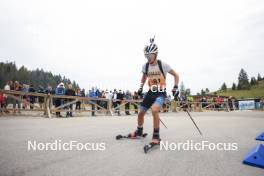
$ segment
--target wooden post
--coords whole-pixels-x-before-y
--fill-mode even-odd
[[[201,113],[202,111],[202,103],[204,102],[199,102],[199,109]]]
[[[51,113],[50,108],[52,104],[52,98],[50,94],[48,94],[47,97],[47,101],[46,108],[48,117],[51,118]]]
[[[108,111],[111,115],[112,117],[113,115],[113,113],[111,109],[112,103],[110,99],[108,99],[107,104],[107,113]]]
[[[44,99],[44,116],[48,115],[47,114],[47,96],[45,96]]]

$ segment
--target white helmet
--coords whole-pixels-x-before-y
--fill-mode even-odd
[[[157,54],[158,52],[158,48],[156,44],[154,43],[155,35],[154,37],[150,39],[150,44],[145,46],[144,49],[144,53],[145,55],[152,54]]]

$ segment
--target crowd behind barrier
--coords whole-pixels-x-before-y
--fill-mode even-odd
[[[90,112],[92,117],[98,114],[121,115],[121,111],[128,115],[132,113],[138,114],[139,105],[143,97],[139,96],[137,92],[124,91],[115,89],[112,91],[104,90],[100,90],[96,88],[93,88],[86,93],[84,89],[74,89],[71,84],[60,83],[55,89],[48,85],[45,89],[41,86],[36,89],[33,85],[21,84],[15,80],[15,82],[9,81],[4,87],[4,89],[0,89],[0,114],[19,114],[23,111],[42,111],[44,116],[51,117],[54,115],[57,117],[73,117],[75,113]],[[162,108],[162,112],[192,111],[204,111],[208,110],[213,111],[228,111],[239,110],[239,101],[232,97],[210,96],[201,96],[195,99],[191,96],[186,97],[181,95],[177,100],[168,96]],[[258,102],[259,104],[254,109],[263,109],[264,100],[262,99]]]

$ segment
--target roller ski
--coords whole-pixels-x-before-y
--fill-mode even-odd
[[[152,142],[146,145],[145,145],[143,149],[144,149],[144,153],[146,154],[152,149],[157,148],[154,146],[159,146],[160,144],[161,138],[160,140],[159,132],[158,134],[155,130],[153,134]]]
[[[147,133],[143,133],[143,128],[139,128],[139,126],[136,131],[125,136],[123,135],[118,135],[116,136],[116,140],[125,139],[141,139],[146,137],[147,135]]]
[[[147,154],[152,148],[153,150],[153,147],[161,145],[158,143],[154,143],[152,142],[144,146],[144,153]]]
[[[125,139],[141,139],[146,137],[147,135],[147,133],[145,133],[140,136],[131,137],[130,135],[125,136],[123,135],[118,135],[116,136],[116,140]]]

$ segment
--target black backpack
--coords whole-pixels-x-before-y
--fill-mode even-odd
[[[159,68],[162,73],[164,77],[165,78],[166,78],[162,67],[162,63],[161,60],[157,60]],[[145,70],[145,74],[147,74],[148,73],[149,63],[148,61],[146,64]]]

